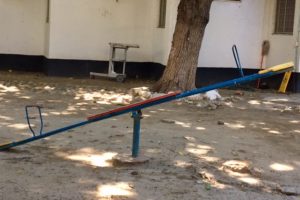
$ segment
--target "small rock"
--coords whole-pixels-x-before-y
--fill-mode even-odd
[[[203,102],[199,102],[196,106],[202,108],[204,108],[208,106],[210,104],[208,102],[204,101]]]
[[[300,186],[296,186],[284,185],[285,186],[281,186],[277,188],[278,191],[284,194],[292,196],[300,196]]]
[[[96,139],[95,140],[91,140],[88,142],[95,143],[100,141]]]
[[[238,152],[237,152],[234,150],[232,150],[231,153],[233,156],[239,156]]]
[[[300,106],[295,106],[293,109],[293,110],[298,111],[300,111]]]
[[[240,90],[238,90],[234,92],[234,95],[240,96],[244,96],[244,92]]]
[[[232,97],[225,97],[224,96],[223,101],[228,102],[232,102]]]
[[[246,151],[242,149],[236,150],[240,153],[246,153]]]
[[[136,176],[140,174],[136,171],[132,171],[131,174],[131,175]]]
[[[130,89],[129,93],[135,98],[137,97],[141,98],[145,100],[145,99],[149,99],[151,96],[152,95],[148,87],[136,87],[138,88],[134,88]]]
[[[199,172],[199,174],[203,180],[208,181],[214,183],[216,181],[214,175],[205,171],[201,171],[203,172]]]
[[[251,174],[250,165],[248,162],[244,161],[234,160],[229,160],[231,161],[227,161],[223,163],[223,169],[227,170],[231,170],[231,171],[245,174],[246,173]]]
[[[162,123],[175,124],[176,122],[176,120],[166,119],[162,119],[161,121]]]
[[[217,123],[219,125],[224,125],[226,123],[224,122],[219,120]]]
[[[210,110],[216,110],[218,106],[215,104],[211,102],[210,101],[208,108]]]
[[[194,104],[194,102],[187,99],[184,99],[184,103],[185,102],[189,104]]]
[[[243,99],[242,97],[236,96],[235,95],[234,100],[235,102],[240,101],[244,100]]]
[[[187,136],[184,136],[184,140],[185,138],[186,140],[191,142],[195,142],[197,140],[193,137]]]
[[[114,137],[124,137],[126,135],[122,134],[118,134],[114,135]]]
[[[194,95],[186,97],[186,100],[191,101],[202,101],[204,99],[204,95],[202,94],[197,94],[195,95]]]
[[[214,101],[214,104],[218,106],[226,105],[222,102],[224,101],[216,100],[218,101]]]
[[[249,170],[251,170],[251,175],[255,176],[256,177],[261,177],[263,173],[263,170],[259,168],[255,168],[255,167]]]

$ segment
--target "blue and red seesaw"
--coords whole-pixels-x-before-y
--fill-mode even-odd
[[[6,150],[38,140],[58,134],[66,131],[72,129],[86,125],[92,123],[110,118],[131,112],[134,123],[133,133],[132,156],[133,158],[137,158],[139,155],[140,127],[140,122],[142,118],[142,109],[143,109],[160,104],[171,101],[179,99],[193,95],[203,93],[212,90],[226,87],[235,86],[235,85],[273,76],[279,74],[289,71],[293,70],[294,64],[291,62],[280,65],[275,66],[258,72],[258,73],[246,76],[242,73],[242,77],[235,79],[211,85],[205,87],[199,88],[184,92],[175,92],[158,97],[147,100],[137,103],[122,107],[99,114],[90,116],[84,121],[80,122],[47,132],[43,134],[43,121],[40,107],[36,106],[26,106],[26,115],[28,124],[33,136],[27,139],[22,140],[14,142],[4,143],[6,144],[0,144],[0,151]],[[40,116],[41,128],[39,134],[37,134],[33,131],[28,114],[28,107],[37,107]]]

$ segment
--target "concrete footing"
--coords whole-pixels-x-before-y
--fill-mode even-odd
[[[114,157],[112,161],[114,166],[123,166],[134,165],[138,165],[143,164],[149,162],[149,158],[142,155],[139,156],[135,158],[128,154],[121,154],[123,155],[118,155]]]

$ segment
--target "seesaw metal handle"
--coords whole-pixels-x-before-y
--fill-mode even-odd
[[[26,118],[29,128],[35,138],[36,134],[32,127],[29,114],[29,108],[37,108],[39,114],[40,122],[40,128],[39,135],[42,135],[43,131],[44,124],[43,121],[41,109],[41,106],[33,105],[27,105],[26,107],[25,105]]]
[[[236,45],[233,45],[232,48],[233,55],[235,60],[236,64],[237,67],[240,72],[240,74],[243,78],[244,76],[243,69],[241,64],[239,55],[238,50]]]

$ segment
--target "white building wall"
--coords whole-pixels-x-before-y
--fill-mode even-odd
[[[244,0],[242,1],[216,1],[212,4],[210,21],[207,27],[200,54],[199,61],[199,66],[204,67],[232,67],[236,66],[231,49],[233,44],[236,44],[238,48],[242,64],[244,68],[257,68],[259,64],[261,49],[263,28],[264,10],[264,0]]]
[[[140,49],[130,49],[128,56],[129,60],[136,61],[151,62],[153,49],[152,40],[154,21],[152,18],[153,14],[153,1],[145,0],[129,0],[125,1],[107,0],[51,0],[51,13],[49,47],[49,58],[79,59],[96,60],[107,60],[109,55],[109,42],[131,43],[140,45]]]
[[[263,39],[263,25],[265,0],[244,0],[240,2],[234,1],[214,1],[211,8],[211,16],[209,24],[207,26],[200,53],[198,67],[235,67],[235,63],[231,49],[234,43],[237,45],[244,68],[258,68],[260,59],[261,47]],[[154,44],[155,44],[153,56],[155,62],[166,64],[171,44],[173,33],[175,27],[177,12],[177,8],[179,0],[168,1],[167,18],[167,25],[165,29],[154,29]]]
[[[45,32],[46,16],[46,0],[0,0],[0,25],[1,29],[0,34],[0,53],[9,54],[41,55],[45,54],[44,53]]]
[[[0,22],[1,26],[0,37],[0,53],[36,55],[45,55],[50,58],[67,59],[102,60],[107,60],[109,55],[109,42],[135,43],[140,45],[141,49],[130,49],[128,57],[129,61],[167,63],[177,16],[177,7],[180,0],[168,0],[166,28],[158,28],[159,0],[79,0],[50,0],[50,22],[48,27],[46,23],[46,10],[47,0],[0,0]],[[258,68],[260,59],[262,40],[269,39],[271,43],[271,49],[267,61],[268,66],[295,59],[295,47],[296,41],[297,23],[295,23],[295,36],[272,35],[275,16],[275,0],[244,0],[239,2],[235,1],[214,1],[211,10],[211,18],[207,27],[200,54],[199,61],[199,67],[235,67],[235,63],[232,55],[231,48],[233,44],[237,44],[244,68]],[[300,7],[300,0],[297,0],[297,8]],[[299,16],[299,8],[295,15]]]
[[[299,30],[299,26],[300,6],[300,0],[296,0],[295,20],[294,23],[294,31],[293,35],[275,34],[274,33],[275,22],[276,8],[276,2],[273,0],[267,0],[267,4],[265,8],[265,17],[266,15],[265,21],[264,32],[265,30],[264,38],[270,41],[270,45],[271,44],[269,53],[267,57],[267,65],[270,66],[275,65],[281,63],[292,61],[296,63],[296,57],[297,39],[297,33]],[[296,66],[296,71],[299,72],[299,66],[300,65]]]

